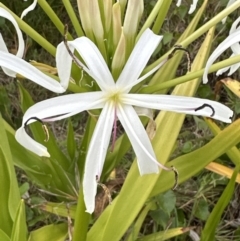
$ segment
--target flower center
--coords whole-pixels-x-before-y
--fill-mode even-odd
[[[107,94],[107,99],[110,101],[114,102],[114,104],[122,102],[121,101],[121,97],[122,93],[118,90],[116,90],[112,92]]]

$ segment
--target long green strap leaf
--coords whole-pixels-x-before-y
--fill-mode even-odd
[[[12,241],[9,239],[11,238],[7,236],[6,233],[4,233],[0,228],[0,240],[3,241]]]
[[[1,216],[0,221],[0,228],[4,232],[10,237],[12,229],[13,224],[13,220],[14,220],[17,212],[18,204],[20,200],[20,194],[18,186],[15,172],[13,164],[12,157],[5,129],[4,128],[4,123],[2,118],[0,114],[0,172],[0,191],[1,195],[0,208],[0,212]]]
[[[201,241],[210,241],[215,240],[215,232],[218,224],[220,220],[224,210],[229,203],[233,194],[235,186],[235,180],[240,168],[240,166],[237,166],[234,171],[233,175],[220,198],[214,208],[207,220],[207,222],[202,233],[201,237]]]
[[[28,241],[65,241],[68,234],[68,228],[66,223],[61,223],[63,224],[54,224],[48,225],[38,229],[35,231],[31,232],[29,237]]]
[[[209,163],[223,154],[227,152],[230,148],[234,146],[240,142],[240,119],[230,125],[222,131],[213,139],[209,143],[202,147],[188,154],[179,157],[168,163],[170,165],[176,167],[179,173],[179,184],[187,180],[196,174],[201,170]],[[162,172],[155,186],[152,191],[150,196],[154,196],[167,190],[171,188],[174,183],[172,176],[166,172]]]
[[[22,199],[19,203],[18,208],[14,222],[13,228],[12,230],[11,241],[26,241],[27,239],[27,228],[26,224],[25,209],[25,204],[23,200]]]

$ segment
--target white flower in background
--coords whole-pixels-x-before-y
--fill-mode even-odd
[[[56,93],[63,93],[66,89],[62,87],[68,85],[62,81],[59,83],[54,79],[44,74],[36,68],[27,62],[22,59],[24,52],[25,45],[23,38],[22,33],[17,23],[11,14],[6,10],[0,7],[0,16],[8,19],[12,23],[16,30],[18,38],[18,45],[19,43],[18,50],[16,56],[10,53],[9,52],[1,34],[0,35],[0,65],[7,76],[16,77],[17,73],[48,89]]]
[[[233,23],[229,33],[229,39],[232,38],[233,35],[232,34],[236,32],[238,32],[239,33],[235,35],[239,35],[239,37],[237,39],[238,41],[234,44],[231,46],[230,46],[233,53],[231,56],[232,57],[239,55],[240,55],[240,43],[239,45],[240,38],[240,26],[238,26],[238,25],[240,21],[240,16],[238,19],[233,22],[235,23]],[[240,66],[240,63],[237,63],[235,64],[222,69],[218,70],[216,74],[217,76],[220,75],[229,70],[228,76],[232,75]]]
[[[22,58],[24,53],[25,46],[23,38],[22,33],[19,27],[13,16],[6,10],[2,8],[0,8],[0,16],[5,18],[9,20],[12,23],[16,30],[18,39],[18,50],[16,54],[17,57]],[[9,53],[8,49],[4,41],[1,32],[0,35],[0,51],[2,52]],[[3,66],[5,65],[1,65],[4,72],[6,74],[12,77],[16,77],[16,72],[13,71],[5,67]]]
[[[27,8],[23,11],[20,18],[23,19],[23,17],[27,15],[30,11],[34,10],[37,4],[37,0],[34,0],[32,4]],[[23,0],[26,1],[28,0]]]
[[[188,13],[191,14],[195,11],[198,1],[199,0],[193,0],[193,3],[191,5]],[[177,4],[176,5],[178,8],[181,4],[182,0],[178,0]]]
[[[148,136],[134,108],[139,107],[177,112],[182,113],[205,116],[230,123],[233,112],[227,107],[217,102],[204,99],[195,98],[180,96],[149,94],[138,94],[130,93],[131,88],[136,85],[148,77],[163,65],[164,61],[145,75],[140,77],[142,72],[153,52],[163,38],[154,34],[151,30],[147,29],[143,34],[135,46],[128,60],[117,81],[115,82],[101,54],[95,44],[85,37],[78,38],[68,42],[71,51],[77,50],[86,64],[81,63],[83,70],[95,80],[101,90],[87,93],[76,93],[45,100],[34,105],[28,109],[24,115],[22,125],[16,132],[16,138],[18,142],[28,149],[40,156],[50,156],[46,148],[32,139],[25,131],[25,126],[35,121],[50,122],[66,118],[74,115],[86,110],[99,109],[103,109],[98,120],[88,149],[85,164],[85,170],[83,180],[83,188],[84,196],[87,212],[93,213],[95,205],[95,197],[97,189],[97,183],[100,177],[108,148],[112,131],[117,119],[120,121],[129,138],[136,155],[140,174],[159,173],[159,167],[168,170],[173,170],[160,164],[157,160]],[[65,83],[69,80],[71,69],[72,59],[63,43],[61,43],[57,49],[56,61],[60,78]]]
[[[227,3],[226,8],[233,4],[236,0],[229,0],[228,5]],[[223,20],[222,18],[222,24],[225,24],[227,18],[226,16]]]
[[[207,75],[209,69],[213,63],[224,51],[230,47],[233,53],[231,57],[238,55],[240,55],[240,43],[239,45],[240,39],[240,27],[237,27],[240,21],[240,16],[232,25],[231,29],[229,33],[229,36],[221,43],[219,45],[213,52],[210,56],[206,64],[205,70],[203,76],[203,83],[207,83],[208,81]],[[240,62],[231,66],[221,69],[217,71],[217,75],[220,75],[225,72],[229,70],[229,71],[228,75],[232,75],[240,66]]]

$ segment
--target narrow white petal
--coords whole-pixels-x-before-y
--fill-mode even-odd
[[[230,72],[229,70],[228,76],[230,76],[238,70],[240,66],[240,63],[236,63],[238,64],[235,64],[230,67]]]
[[[208,117],[228,123],[231,123],[231,119],[233,115],[233,111],[226,106],[220,103],[210,100],[191,97],[182,96],[164,95],[158,95],[136,94],[126,94],[122,96],[122,102],[129,105],[138,106],[155,109],[161,110],[165,110],[175,112]]]
[[[62,119],[76,114],[87,109],[101,108],[105,105],[98,100],[103,96],[103,92],[91,92],[93,93],[74,94],[57,97],[40,102],[32,106],[28,109],[24,115],[22,123],[22,127],[17,131],[16,136],[17,141],[26,148],[38,155],[43,156],[49,156],[46,148],[32,139],[32,138],[28,136],[24,129],[25,123],[27,125],[36,121],[36,119],[31,118],[37,118],[43,121],[52,121]],[[54,118],[48,118],[54,116],[58,116]]]
[[[24,115],[23,120],[23,124],[32,117],[36,117],[44,121],[53,121],[62,119],[76,114],[89,109],[100,108],[105,104],[100,100],[103,99],[104,93],[102,92],[92,92],[88,93],[70,94],[68,95],[60,96],[42,101],[35,104],[28,109]],[[27,123],[33,123],[36,120],[32,120]]]
[[[233,23],[229,32],[229,35],[235,32],[239,29],[239,26],[238,25],[240,21],[240,17],[238,17]]]
[[[31,138],[26,132],[24,126],[21,126],[16,132],[15,137],[18,142],[24,147],[29,150],[40,156],[43,156],[50,157],[50,155],[47,150],[47,148],[42,145]]]
[[[126,93],[127,92],[134,86],[135,82],[139,77],[150,58],[156,48],[160,42],[163,36],[155,35],[150,29],[146,29],[136,44],[126,64],[117,81],[116,85],[121,88],[127,89]]]
[[[134,109],[138,116],[145,116],[152,120],[153,120],[154,116],[153,110],[151,109],[137,106],[135,107],[134,108]]]
[[[23,57],[24,49],[25,47],[23,38],[22,33],[16,21],[12,15],[6,10],[5,9],[0,7],[0,16],[5,18],[9,20],[14,26],[16,30],[18,38],[18,45],[19,43],[18,51],[16,55],[17,56],[21,58]]]
[[[23,38],[22,33],[16,21],[12,15],[6,10],[5,9],[0,7],[0,16],[5,18],[9,20],[12,23],[16,30],[18,38],[18,50],[16,54],[17,57],[22,58],[24,53],[25,46]],[[6,68],[5,69],[3,65],[3,68],[2,68],[5,73],[6,74],[12,77],[14,77],[16,76],[16,72],[12,71],[10,67],[10,69]],[[0,47],[1,45],[0,50],[5,52],[8,53],[8,50],[5,43],[2,38],[2,36],[1,35]]]
[[[206,64],[206,65],[203,76],[203,83],[207,83],[208,82],[208,78],[207,77],[208,71],[210,67],[217,58],[227,49],[234,44],[239,42],[240,40],[240,30],[237,31],[230,35],[221,43],[219,45],[214,51],[209,58]]]
[[[216,76],[222,75],[224,73],[228,71],[231,67],[232,66],[227,66],[227,67],[220,69],[216,72]]]
[[[7,68],[27,78],[51,91],[58,93],[63,93],[65,90],[57,81],[48,76],[44,74],[36,68],[34,67],[30,64],[22,59],[15,56],[13,54],[7,53],[0,51],[0,66],[6,67]]]
[[[126,132],[131,143],[137,158],[137,160],[139,171],[141,175],[153,173],[157,173],[159,172],[159,168],[161,164],[157,162],[155,154],[148,136],[140,120],[132,106],[124,105],[123,106],[119,105],[118,104],[117,113],[118,119],[119,119],[123,127]]]
[[[224,73],[228,71],[231,67],[232,66],[227,66],[227,67],[220,69],[216,72],[216,76],[222,75]],[[230,57],[230,58],[235,56],[235,54],[232,54]]]
[[[34,10],[37,4],[37,0],[34,0],[32,4],[27,8],[23,11],[20,18],[23,19],[23,17],[27,15],[30,11]]]
[[[69,80],[71,75],[71,69],[73,60],[66,47],[63,41],[57,46],[56,57],[56,64],[58,72],[58,77],[59,75],[61,85],[66,89],[67,88],[69,84]],[[96,78],[94,74],[79,60],[78,59],[78,64],[80,65],[84,72],[88,73],[94,80]],[[68,44],[69,49],[74,55],[74,47],[72,44]]]
[[[7,47],[4,41],[1,32],[0,35],[0,50],[7,53],[8,51]]]
[[[136,85],[145,79],[150,76],[155,72],[161,68],[167,61],[167,58],[165,59],[161,62],[155,67],[144,75],[132,82],[132,86]]]
[[[72,116],[78,114],[83,111],[88,110],[99,109],[103,108],[103,107],[106,102],[105,98],[101,98],[103,99],[98,99],[93,102],[93,101],[88,102],[90,103],[82,104],[77,106],[76,109],[73,109],[72,112],[65,112],[65,114],[61,114],[60,116],[52,117],[48,117],[42,120],[46,122],[51,122],[61,120]]]
[[[62,42],[57,46],[56,55],[56,66],[58,71],[58,75],[60,80],[60,82],[63,87],[63,88],[67,89],[67,87],[68,87],[71,74],[72,60],[72,58],[68,52],[63,42]],[[69,48],[73,53],[73,47],[69,46]]]
[[[86,207],[86,212],[91,213],[94,211],[95,205],[95,199],[97,188],[97,180],[99,180],[102,170],[103,166],[110,140],[112,130],[113,126],[115,112],[113,103],[106,103],[99,118],[92,137],[87,154],[85,165],[85,168],[83,180],[83,187],[84,199]]]
[[[235,32],[239,31],[240,29],[239,25],[238,27],[240,21],[240,17],[238,17],[234,22],[231,27],[229,34],[229,36],[233,34]],[[231,46],[232,52],[233,50],[234,55],[239,55],[240,53],[240,47],[239,42],[236,43]]]
[[[92,41],[85,37],[81,37],[72,41],[68,41],[68,44],[77,50],[80,54],[82,58],[87,66],[89,70],[88,74],[94,78],[101,89],[101,90],[105,91],[109,89],[109,87],[114,87],[115,83],[109,70],[107,65],[100,52],[96,46]]]
[[[236,0],[229,0],[228,4],[227,4],[226,8],[233,4]],[[225,24],[227,17],[226,17],[222,20],[222,24]]]
[[[0,50],[7,53],[9,52],[7,47],[5,43],[1,33],[0,34]],[[2,67],[3,72],[7,75],[13,77],[17,76],[16,75],[16,73],[9,69],[4,67]]]
[[[226,67],[222,69],[218,70],[216,74],[217,76],[222,74],[230,69],[228,76],[233,74],[240,66],[240,64],[238,63],[231,66]],[[230,58],[236,56],[240,54],[240,47],[239,42],[238,42],[230,46],[233,52],[233,53],[230,57]],[[238,25],[240,21],[240,17],[238,17],[234,22],[231,27],[229,34],[229,36],[233,34],[234,32],[239,31],[240,27],[238,27]]]
[[[176,5],[178,8],[181,4],[181,1],[183,0],[178,0],[178,1]]]
[[[191,4],[188,14],[189,13],[190,14],[194,12],[196,8],[198,0],[193,0],[192,6]]]

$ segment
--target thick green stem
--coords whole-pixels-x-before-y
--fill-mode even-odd
[[[74,226],[73,239],[72,241],[86,241],[87,237],[88,225],[89,224],[90,214],[86,213],[85,210],[86,209],[85,206],[83,196],[82,187],[80,187],[80,190],[78,199],[77,210],[76,210]]]
[[[186,75],[170,80],[170,81],[159,84],[154,85],[143,88],[140,92],[141,93],[153,93],[158,91],[176,86],[176,85],[184,83],[193,79],[201,77],[203,74],[205,69],[203,67],[203,69],[196,71],[191,73],[191,72]],[[215,64],[210,67],[208,73],[211,73],[216,71],[222,68],[235,64],[240,62],[240,55],[233,57],[223,61],[219,62]]]
[[[63,3],[70,19],[73,25],[78,37],[84,36],[84,33],[80,24],[77,17],[69,0],[62,0]]]
[[[166,14],[171,3],[171,1],[170,0],[168,1],[162,0],[158,0],[150,14],[144,24],[137,36],[136,40],[138,40],[144,31],[144,29],[145,31],[148,27],[149,29],[154,22],[154,21],[157,16],[161,15],[164,19],[166,15]],[[162,24],[159,18],[159,16],[158,18],[158,22],[156,27]]]
[[[64,32],[64,25],[53,10],[47,2],[46,0],[38,0],[38,4],[40,5],[43,10],[47,15],[58,30],[62,35]],[[71,40],[73,39],[71,35],[69,33],[69,39]]]

